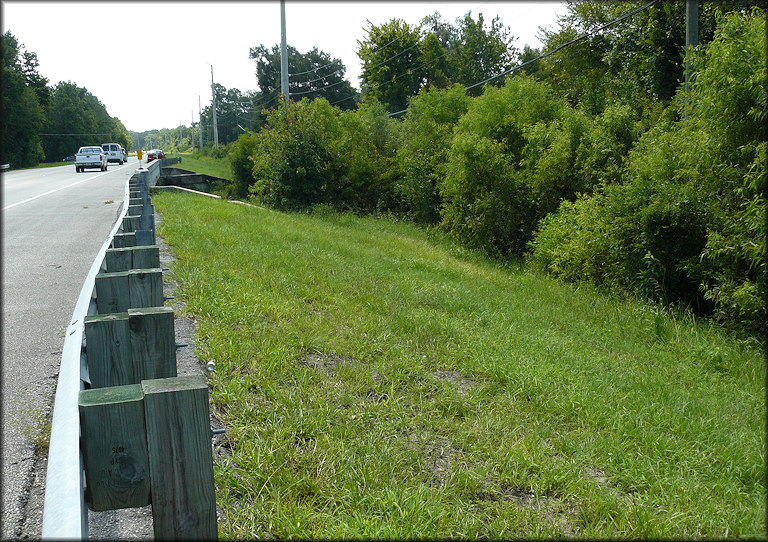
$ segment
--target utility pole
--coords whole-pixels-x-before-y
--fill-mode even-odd
[[[213,101],[212,99],[213,120],[214,144],[215,148],[218,148],[218,143],[217,122],[216,111],[215,90],[213,74],[213,66],[209,64],[211,67],[211,75],[212,83],[211,87],[212,89],[212,93]]]
[[[198,93],[199,109],[199,127],[200,149],[201,153],[203,149],[203,141],[202,122],[201,109],[200,100],[200,96]]]
[[[193,110],[191,110],[191,130],[190,139],[192,151],[193,155],[194,153],[194,119]]]
[[[288,105],[289,101],[288,67],[287,53],[286,34],[285,9],[285,0],[281,0],[281,85],[282,91],[286,105]]]
[[[698,44],[698,0],[686,0],[686,43],[685,78],[685,92],[687,93],[690,89],[690,85],[695,78],[693,72],[693,68],[689,56],[692,51]]]

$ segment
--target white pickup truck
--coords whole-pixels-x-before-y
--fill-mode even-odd
[[[102,171],[107,171],[107,158],[103,149],[99,146],[82,146],[75,156],[75,164],[76,172],[82,172],[86,168],[98,168]]]

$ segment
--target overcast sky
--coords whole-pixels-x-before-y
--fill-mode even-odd
[[[56,2],[2,1],[2,31],[9,30],[27,50],[38,54],[39,71],[53,85],[60,81],[69,81],[87,89],[103,103],[111,116],[118,117],[129,130],[136,131],[175,127],[198,119],[198,94],[203,108],[211,102],[211,64],[215,83],[242,91],[257,90],[254,61],[249,59],[249,48],[262,44],[269,48],[280,43],[280,1],[229,2]],[[539,27],[554,28],[557,16],[566,13],[563,3],[550,1],[400,2],[347,1],[337,2],[286,0],[287,43],[303,53],[315,47],[341,60],[347,69],[346,78],[359,90],[360,63],[356,53],[358,41],[366,38],[366,19],[376,26],[396,17],[415,25],[425,16],[438,11],[449,23],[471,11],[474,20],[480,12],[487,21],[498,15],[516,39],[514,45],[521,50],[524,44],[540,47],[537,37]]]

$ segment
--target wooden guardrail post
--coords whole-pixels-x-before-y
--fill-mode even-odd
[[[127,233],[117,233],[113,236],[113,240],[111,244],[112,248],[120,248],[136,246],[136,237],[135,232],[131,232]]]
[[[88,506],[91,510],[98,511],[145,506],[150,503],[150,473],[142,387],[138,384],[80,391],[79,408],[81,426],[83,458],[89,495]]]
[[[86,340],[86,356],[91,386],[97,388],[136,384],[145,379],[173,377],[177,375],[174,327],[174,310],[170,307],[156,307],[150,308],[130,309],[126,312],[87,316],[84,321]]]
[[[217,539],[216,509],[211,446],[211,436],[207,385],[202,375],[142,381],[144,400],[148,451],[150,464],[153,523],[155,539]]]
[[[130,308],[163,306],[164,300],[162,282],[162,269],[158,268],[150,269],[133,269],[126,271],[110,273],[98,273],[95,278],[96,299],[98,314],[125,312]]]
[[[145,246],[141,246],[107,249],[105,253],[106,272],[111,273],[123,271],[127,271],[131,269],[147,269],[160,267],[159,252],[159,246],[155,245],[149,245]]]
[[[155,539],[216,540],[218,536],[207,386],[204,377],[199,375],[142,381],[141,384],[80,391],[79,406],[84,454],[84,463],[89,495],[89,509],[106,510],[147,505],[151,501]]]

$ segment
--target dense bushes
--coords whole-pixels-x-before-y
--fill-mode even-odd
[[[304,100],[289,107],[282,106],[268,114],[267,124],[257,135],[257,144],[254,159],[253,175],[255,180],[250,190],[265,203],[281,209],[304,209],[316,204],[337,202],[345,190],[341,185],[342,161],[335,151],[334,142],[340,129],[338,113],[323,99],[310,102]]]
[[[394,153],[392,132],[394,123],[381,105],[374,102],[366,104],[355,112],[342,112],[321,98],[311,102],[306,99],[268,112],[266,127],[256,134],[253,158],[251,193],[262,202],[281,209],[294,210],[307,209],[319,204],[328,204],[338,208],[368,212],[392,205],[391,164]],[[239,144],[245,147],[249,144],[245,141]]]
[[[528,77],[516,77],[508,80],[502,89],[488,88],[483,95],[472,101],[467,112],[458,122],[448,155],[447,172],[441,185],[443,200],[443,226],[458,238],[472,245],[497,254],[522,254],[542,218],[557,209],[562,200],[573,201],[579,193],[591,193],[597,185],[616,181],[619,177],[627,151],[637,136],[634,115],[630,108],[612,107],[596,120],[568,105],[564,98],[557,97],[547,84]]]
[[[583,197],[574,204],[562,203],[557,213],[544,220],[531,246],[531,260],[554,274],[573,280],[589,279],[620,286],[670,302],[679,302],[701,312],[713,311],[719,318],[765,331],[766,315],[764,190],[765,186],[765,84],[765,23],[762,18],[731,15],[722,20],[716,37],[696,60],[700,73],[688,97],[679,94],[671,112],[678,112],[681,120],[667,119],[642,136],[631,152],[622,184],[611,186],[592,197]]]
[[[441,205],[440,184],[447,174],[446,163],[455,125],[466,112],[471,100],[462,86],[455,85],[448,90],[424,89],[411,101],[399,132],[399,138],[396,161],[398,172],[394,187],[403,211],[414,220],[421,223],[434,224],[439,222]]]

